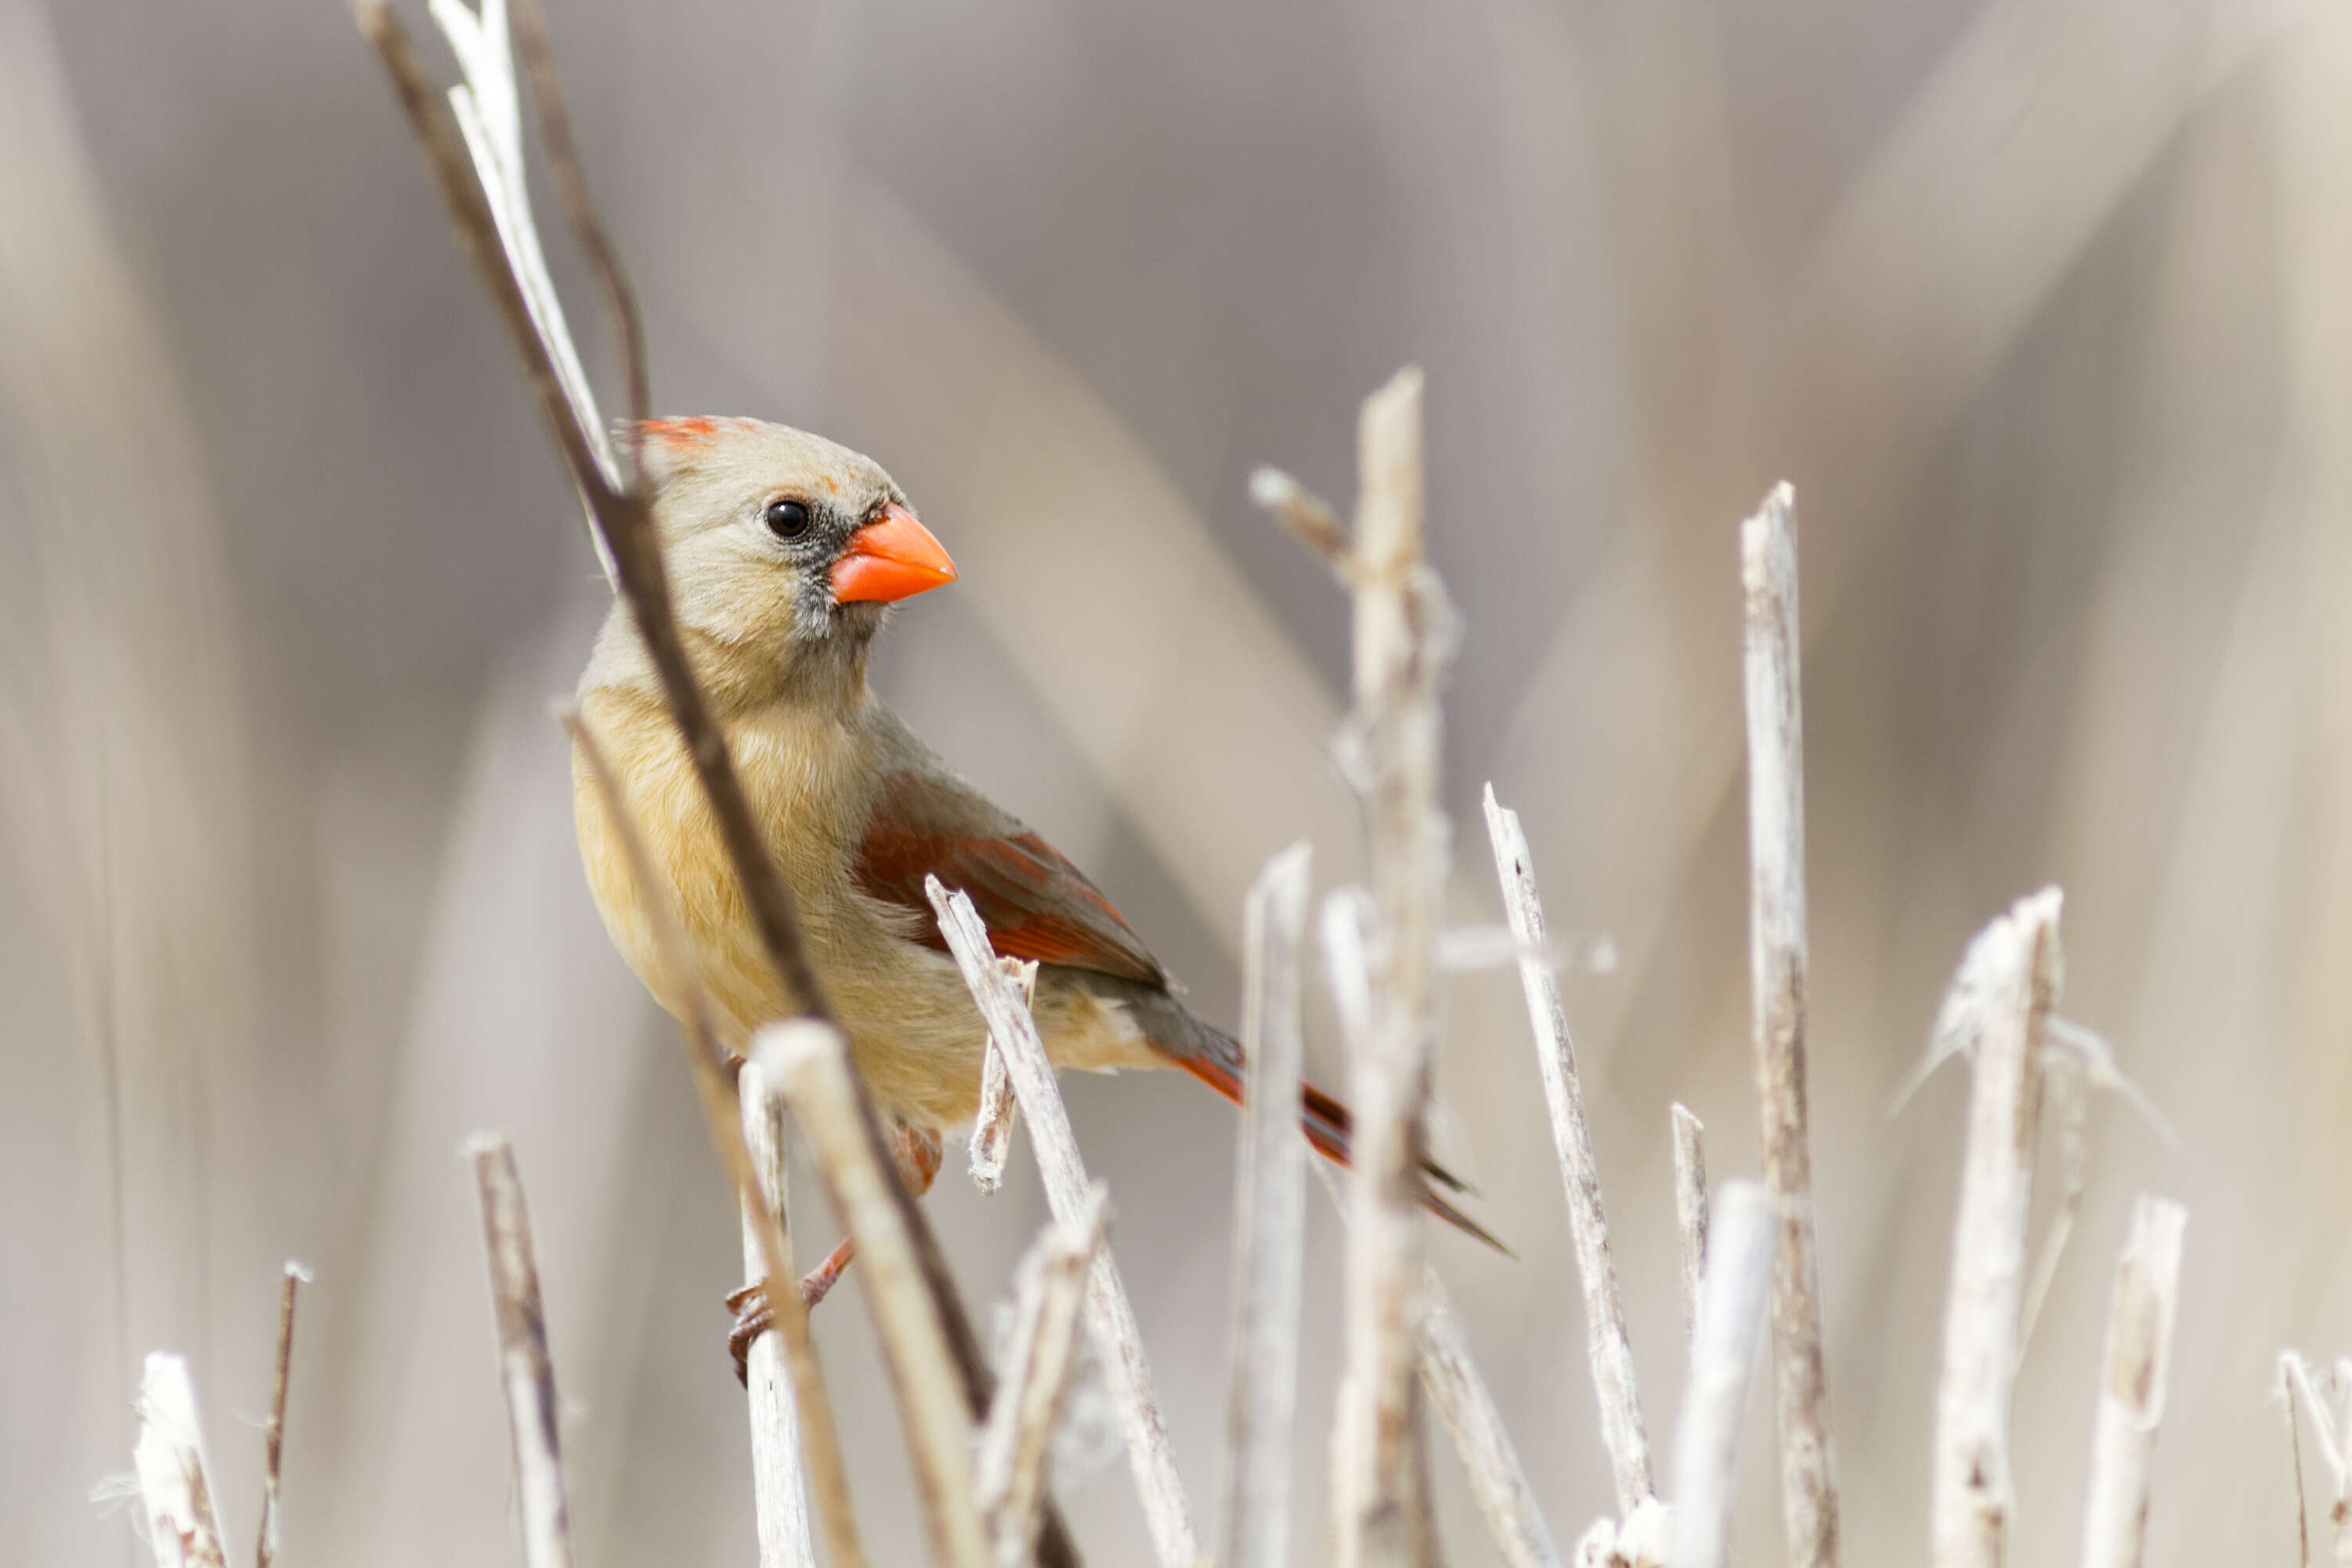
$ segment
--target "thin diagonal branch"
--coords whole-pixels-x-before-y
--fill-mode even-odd
[[[1699,1119],[1679,1101],[1671,1110],[1674,1151],[1675,1206],[1687,1341],[1696,1335],[1700,1290],[1708,1247],[1709,1208],[1704,1150],[1704,1127]]]
[[[1013,1331],[998,1394],[977,1440],[975,1489],[1000,1568],[1017,1568],[1028,1560],[1037,1527],[1045,1466],[1066,1393],[1092,1259],[1101,1244],[1108,1188],[1098,1182],[1091,1190],[1083,1230],[1053,1222],[1033,1245],[1016,1269]]]
[[[495,1317],[502,1387],[507,1403],[526,1568],[571,1568],[573,1560],[558,1423],[558,1405],[525,1198],[510,1144],[503,1134],[478,1133],[467,1142],[467,1152],[476,1175]]]
[[[300,1264],[289,1260],[284,1265],[271,1408],[265,1432],[263,1499],[257,1538],[257,1568],[271,1568],[278,1544],[279,1530],[278,1515],[283,1445],[298,1288],[310,1277]]]

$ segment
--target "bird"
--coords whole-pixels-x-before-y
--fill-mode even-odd
[[[874,460],[816,435],[751,417],[651,419],[624,430],[638,454],[684,643],[777,868],[793,895],[807,950],[911,1188],[926,1192],[940,1166],[943,1135],[976,1116],[987,1033],[924,895],[928,876],[971,896],[999,954],[1035,962],[1034,1014],[1048,1057],[1058,1069],[1181,1069],[1237,1105],[1244,1096],[1241,1046],[1187,1005],[1172,977],[1094,882],[1046,841],[963,779],[913,733],[867,682],[868,654],[895,605],[957,579],[956,567],[898,486]],[[757,1026],[793,1011],[744,901],[719,829],[631,615],[617,602],[597,634],[574,700],[611,762],[661,887],[638,887],[582,748],[573,750],[574,817],[587,880],[612,941],[662,1007],[682,1019],[698,985],[729,1050],[740,1055]],[[1341,1103],[1311,1085],[1301,1091],[1301,1130],[1316,1151],[1344,1165],[1351,1121]],[[1445,1197],[1465,1185],[1433,1163],[1425,1166],[1424,1196],[1430,1210],[1480,1240],[1502,1245]],[[665,899],[685,933],[694,973],[673,972],[656,942],[650,898]],[[802,1285],[813,1306],[849,1261],[846,1242]]]

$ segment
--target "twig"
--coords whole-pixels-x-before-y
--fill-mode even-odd
[[[1100,1245],[1108,1189],[1097,1182],[1090,1191],[1085,1226],[1078,1229],[1053,1222],[1025,1254],[1016,1272],[1013,1331],[998,1392],[977,1443],[975,1471],[978,1500],[1000,1568],[1015,1568],[1028,1561],[1037,1528],[1045,1465],[1066,1391],[1091,1261]]]
[[[772,1203],[767,1184],[754,1163],[745,1132],[752,1104],[731,1082],[706,989],[626,796],[592,726],[578,711],[565,707],[557,712],[589,773],[626,859],[661,964],[682,982],[686,1001],[681,1033],[709,1133],[748,1226],[756,1219],[760,1258],[747,1264],[763,1281],[763,1296],[782,1336],[795,1429],[831,1563],[835,1568],[862,1568],[865,1563],[829,1393],[812,1340],[806,1307],[800,1295],[784,1221],[781,1176]],[[786,1481],[768,1478],[755,1445],[755,1501],[762,1505],[761,1538],[767,1540],[765,1500],[796,1493]],[[756,1432],[763,1422],[756,1403],[751,1415]]]
[[[1750,946],[1755,1074],[1761,1113],[1765,1182],[1782,1230],[1775,1265],[1772,1310],[1783,1511],[1790,1560],[1798,1568],[1833,1568],[1839,1558],[1838,1509],[1829,1423],[1807,1125],[1805,1057],[1807,964],[1798,583],[1792,522],[1793,490],[1783,481],[1740,527],[1745,610],[1745,686],[1749,760]]]
[[[1289,1560],[1305,1239],[1305,1147],[1293,1109],[1299,1101],[1303,1057],[1302,948],[1311,872],[1311,846],[1300,841],[1273,856],[1251,889],[1245,903],[1242,1015],[1244,1082],[1234,1231],[1234,1303],[1229,1361],[1230,1393],[1222,1562],[1229,1568],[1286,1568]]]
[[[800,1431],[785,1334],[762,1333],[746,1349],[745,1375],[753,1467],[755,1512],[761,1568],[814,1568]],[[757,1063],[744,1063],[737,1081],[742,1136],[758,1184],[755,1193],[738,1193],[742,1214],[744,1267],[751,1281],[761,1285],[772,1316],[781,1316],[778,1297],[799,1298],[787,1254],[771,1258],[788,1211],[786,1103]]]
[[[278,1518],[283,1441],[298,1287],[310,1277],[299,1263],[289,1260],[284,1265],[271,1408],[264,1440],[264,1490],[257,1539],[257,1568],[270,1568],[278,1546],[279,1526]]]
[[[925,888],[941,931],[988,1028],[992,1049],[1002,1056],[1032,1138],[1051,1210],[1059,1223],[1076,1229],[1082,1222],[1090,1186],[1032,1013],[993,952],[984,924],[967,896],[929,876]],[[1134,1316],[1110,1248],[1097,1249],[1089,1272],[1087,1321],[1125,1427],[1130,1466],[1162,1568],[1192,1568],[1200,1554]]]
[[[928,1289],[901,1205],[893,1199],[894,1171],[876,1124],[859,1113],[859,1089],[845,1036],[830,1023],[798,1018],[761,1028],[755,1039],[752,1058],[787,1095],[845,1227],[858,1245],[860,1279],[884,1350],[924,1510],[934,1561],[951,1568],[988,1568],[992,1559],[973,1492],[971,1422],[961,1379],[935,1300]]]
[[[1675,1208],[1687,1342],[1696,1337],[1699,1295],[1708,1247],[1708,1199],[1703,1141],[1704,1124],[1680,1101],[1671,1107],[1675,1173]]]
[[[969,1141],[970,1173],[982,1193],[992,1195],[1000,1189],[1018,1107],[1003,1058],[992,1039],[983,1048],[982,1079],[980,1106]],[[1021,991],[1024,1006],[1034,1005],[1036,963],[1010,958],[997,960]]]
[[[224,1540],[215,1510],[207,1460],[192,1384],[184,1358],[167,1352],[150,1352],[145,1360],[139,1403],[140,1428],[132,1455],[158,1568],[226,1568]]]
[[[1433,1269],[1425,1269],[1417,1307],[1416,1350],[1420,1385],[1428,1395],[1454,1446],[1499,1554],[1510,1568],[1556,1568],[1559,1556],[1496,1405],[1475,1367],[1442,1283]],[[1325,899],[1321,922],[1326,972],[1343,1033],[1351,1041],[1367,1026],[1371,1007],[1363,929],[1372,917],[1368,896],[1359,888],[1343,888]],[[1353,1225],[1352,1215],[1328,1169],[1318,1163],[1314,1171],[1332,1197],[1343,1226]]]
[[[526,1204],[510,1142],[503,1134],[477,1133],[466,1144],[478,1185],[499,1353],[501,1381],[508,1407],[526,1568],[571,1568],[572,1554],[558,1425],[558,1406]]]
[[[1556,974],[1546,956],[1546,927],[1527,840],[1517,813],[1499,805],[1490,782],[1483,795],[1486,818],[1510,929],[1520,949],[1519,972],[1536,1043],[1555,1148],[1567,1195],[1570,1226],[1582,1287],[1588,1356],[1621,1517],[1630,1517],[1638,1503],[1654,1493],[1649,1448],[1641,1411],[1634,1368],[1611,1248],[1600,1180],[1569,1027]]]
[[[1286,471],[1262,466],[1252,472],[1249,489],[1254,502],[1276,519],[1303,545],[1338,573],[1345,574],[1352,568],[1352,548],[1346,529],[1334,510]]]
[[[2144,1555],[2149,1499],[2149,1464],[2166,1399],[2170,1344],[2177,1310],[2186,1209],[2178,1204],[2143,1194],[2137,1199],[2116,1276],[2095,1422],[2082,1557],[2083,1568],[2138,1568]]]
[[[2049,889],[2021,900],[1976,940],[1990,974],[1999,975],[1978,1046],[1943,1341],[1943,1363],[1937,1396],[1931,1508],[1931,1537],[1936,1568],[1998,1568],[2004,1559],[2012,1500],[2008,1436],[2025,1262],[2033,1150],[2040,1115],[2041,1075],[2033,1068],[2060,984],[2059,890]]]
[[[1720,1568],[1726,1561],[1738,1447],[1759,1325],[1780,1226],[1768,1190],[1752,1181],[1726,1182],[1716,1195],[1710,1247],[1676,1437],[1674,1568]]]
[[[1465,1467],[1475,1500],[1502,1562],[1509,1568],[1560,1568],[1558,1551],[1494,1399],[1470,1356],[1468,1342],[1436,1273],[1425,1270],[1415,1334],[1420,1382]]]
[[[2293,1351],[2283,1351],[2278,1360],[2277,1397],[2283,1410],[2289,1465],[2289,1497],[2293,1506],[2298,1568],[2310,1568],[2311,1555],[2306,1498],[2304,1484],[2301,1447],[2296,1412],[2295,1379],[2300,1375],[2301,1358]]]

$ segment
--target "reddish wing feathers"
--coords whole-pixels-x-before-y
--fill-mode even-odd
[[[1161,985],[1167,975],[1107,900],[1076,867],[1036,835],[1016,826],[1005,835],[985,832],[982,824],[953,821],[970,812],[939,811],[966,805],[951,784],[905,773],[888,779],[861,846],[857,881],[869,895],[918,914],[916,941],[946,952],[923,888],[927,874],[970,895],[999,953]]]

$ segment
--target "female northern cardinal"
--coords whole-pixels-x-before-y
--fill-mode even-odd
[[[806,432],[747,418],[680,418],[643,425],[640,447],[684,639],[777,864],[796,899],[806,943],[877,1108],[896,1124],[900,1163],[919,1193],[938,1170],[940,1132],[976,1115],[986,1033],[923,895],[927,873],[971,895],[1000,953],[1038,962],[1034,1012],[1050,1059],[1064,1068],[1181,1068],[1239,1104],[1243,1059],[1235,1040],[1195,1016],[1172,992],[1170,977],[1101,893],[1069,860],[953,773],[866,686],[869,647],[891,604],[954,580],[956,569],[889,477],[870,459]],[[685,931],[728,1046],[740,1050],[756,1026],[788,1010],[631,616],[616,604],[580,682],[579,707],[601,734]],[[603,800],[575,755],[575,816],[587,876],[613,941],[666,1009],[683,1016],[686,977],[666,972]],[[1301,1097],[1305,1135],[1329,1159],[1347,1161],[1349,1112],[1311,1087]],[[1433,1192],[1428,1206],[1474,1236],[1494,1239]],[[846,1248],[810,1278],[812,1300],[838,1275]],[[1459,1191],[1460,1184],[1433,1165],[1431,1177]]]

